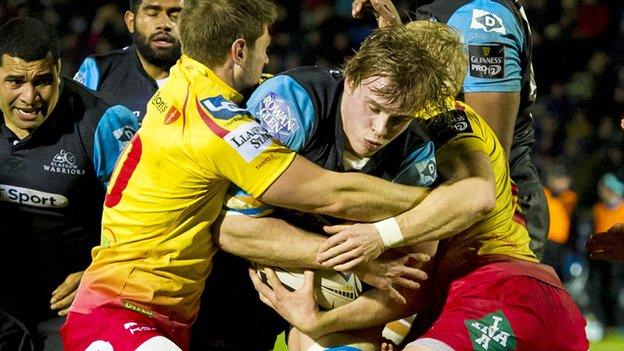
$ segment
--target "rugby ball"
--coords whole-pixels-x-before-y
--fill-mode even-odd
[[[355,274],[347,272],[339,272],[331,270],[316,270],[314,277],[314,291],[318,305],[326,309],[332,309],[343,305],[354,300],[362,294],[362,284],[359,278]],[[272,267],[279,279],[286,288],[292,291],[300,289],[303,285],[305,280],[304,269],[294,268],[282,268]],[[256,268],[259,276],[264,283],[270,286],[263,266],[258,265]]]

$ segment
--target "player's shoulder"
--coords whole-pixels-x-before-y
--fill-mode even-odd
[[[113,105],[103,99],[95,92],[85,87],[81,84],[64,76],[62,93],[56,108],[61,109],[57,112],[64,116],[64,120],[74,123],[79,133],[85,133],[92,136],[103,123],[111,126],[130,126],[134,130],[138,129],[137,121],[131,111],[120,105]]]
[[[100,63],[104,63],[113,62],[126,59],[133,54],[132,46],[126,46],[126,47],[108,52],[99,54],[96,54],[91,56],[96,62]]]
[[[281,73],[277,76],[287,76],[291,77],[297,81],[304,83],[313,84],[331,83],[342,79],[342,73],[339,69],[331,68],[327,68],[316,66],[302,66],[304,67],[299,67],[288,70]]]
[[[87,57],[84,62],[92,61],[91,64],[96,66],[101,75],[108,75],[112,71],[123,70],[131,70],[134,65],[133,62],[135,53],[131,46],[101,54],[98,54]]]
[[[448,15],[447,24],[459,30],[465,38],[469,35],[486,38],[499,36],[522,36],[522,31],[521,18],[516,7],[505,0],[475,0],[471,1],[465,1]]]
[[[435,113],[420,120],[422,125],[438,149],[451,140],[461,135],[468,136],[481,134],[482,126],[482,120],[476,112],[467,105],[459,101],[455,101],[453,107],[448,110],[441,113]]]
[[[87,112],[87,113],[96,115],[99,112],[103,112],[111,106],[108,102],[107,102],[95,92],[87,88],[78,82],[67,77],[63,77],[62,82],[63,86],[61,94],[61,100],[68,102],[67,104],[58,105],[60,108],[67,109],[69,113],[76,113],[78,114]]]

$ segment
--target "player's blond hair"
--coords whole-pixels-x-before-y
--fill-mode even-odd
[[[274,3],[269,0],[186,0],[178,22],[183,53],[209,67],[214,68],[224,63],[233,42],[241,38],[245,40],[249,48],[253,49],[258,38],[263,35],[265,27],[269,26],[277,19],[277,11]]]
[[[352,89],[368,78],[383,77],[388,79],[388,83],[373,90],[373,92],[403,113],[419,115],[445,110],[449,100],[460,92],[467,67],[467,58],[458,34],[449,26],[436,22],[416,21],[403,26],[395,26],[376,30],[363,44],[353,57],[347,61],[344,73]]]

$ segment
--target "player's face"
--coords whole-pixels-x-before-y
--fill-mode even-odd
[[[27,62],[19,58],[3,54],[2,59],[2,67],[0,67],[0,109],[4,116],[5,124],[20,138],[26,137],[33,130],[43,123],[55,107],[59,97],[60,77],[60,62],[49,59]]]
[[[342,97],[341,106],[343,129],[346,140],[346,148],[359,157],[370,157],[407,129],[412,120],[410,116],[406,114],[397,113],[395,108],[387,103],[384,99],[376,95],[373,90],[382,86],[387,83],[387,79],[382,77],[373,77],[364,80],[359,86],[351,87],[347,79]]]
[[[270,43],[270,37],[267,26],[266,28],[265,26],[263,35],[257,39],[253,49],[248,46],[245,47],[245,60],[241,63],[240,78],[236,80],[240,81],[237,85],[237,89],[245,89],[253,86],[259,83],[264,66],[268,65],[269,59],[267,53],[267,49]]]
[[[133,35],[133,40],[141,56],[148,62],[158,67],[165,69],[169,69],[181,55],[181,45],[176,21],[182,8],[183,0],[144,0],[139,7],[136,14],[128,11],[126,14],[126,22],[128,29]]]

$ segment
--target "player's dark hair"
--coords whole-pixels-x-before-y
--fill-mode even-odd
[[[129,5],[129,11],[135,14],[136,15],[141,4],[142,4],[143,0],[130,0]]]
[[[60,57],[60,50],[58,46],[58,39],[41,21],[28,17],[18,17],[10,20],[0,27],[0,58],[5,54],[14,57],[19,58],[27,62],[37,61],[43,59],[50,59],[56,62]],[[0,65],[2,64],[0,59]]]
[[[183,53],[211,68],[216,67],[224,63],[233,42],[241,38],[245,40],[250,49],[253,49],[257,39],[262,36],[265,26],[271,25],[277,17],[277,11],[275,5],[270,0],[190,0],[185,3],[178,22]]]

